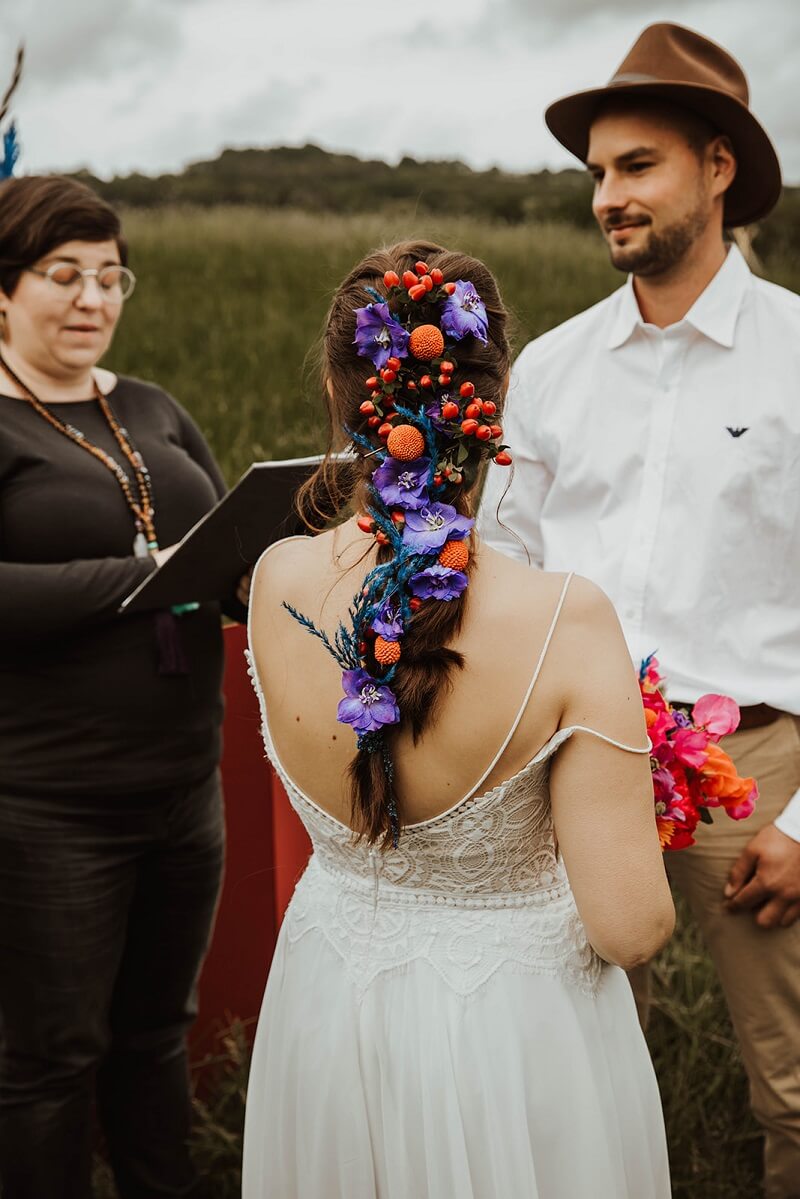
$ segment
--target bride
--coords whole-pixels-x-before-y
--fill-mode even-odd
[[[346,481],[325,462],[303,498],[304,511],[333,509],[341,523],[313,538],[289,538],[271,547],[257,564],[250,607],[251,670],[261,705],[265,747],[313,841],[314,852],[286,914],[268,981],[254,1048],[246,1111],[243,1199],[667,1199],[671,1191],[658,1090],[624,970],[652,958],[672,932],[674,914],[656,833],[645,723],[636,679],[615,613],[605,595],[584,578],[528,570],[476,541],[471,519],[480,473],[509,465],[500,423],[509,365],[506,319],[495,281],[481,261],[426,243],[407,243],[371,254],[350,273],[334,296],[324,332],[324,375],[334,448],[353,445],[359,457]]]

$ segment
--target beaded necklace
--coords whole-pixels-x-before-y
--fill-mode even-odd
[[[115,476],[128,506],[133,515],[136,531],[133,546],[134,556],[145,557],[159,548],[154,522],[155,511],[151,478],[142,456],[131,444],[128,432],[120,425],[93,376],[92,381],[95,398],[112,434],[133,471],[138,495],[137,499],[129,477],[121,465],[108,453],[88,440],[83,433],[72,424],[63,422],[50,411],[15,373],[0,354],[0,365],[20,390],[28,403],[48,424],[99,461]]]

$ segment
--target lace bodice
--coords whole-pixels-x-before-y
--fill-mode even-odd
[[[285,935],[292,941],[317,928],[341,956],[359,994],[381,973],[423,958],[454,990],[465,996],[473,993],[500,968],[563,976],[586,992],[595,990],[603,966],[588,943],[555,842],[549,794],[550,759],[571,735],[582,731],[619,745],[593,730],[573,726],[559,730],[518,773],[488,791],[480,790],[515,731],[539,674],[568,584],[568,579],[524,702],[510,733],[477,787],[449,810],[429,820],[403,826],[398,847],[384,852],[355,840],[350,829],[319,806],[289,779],[272,744],[263,692],[249,651],[249,671],[258,697],[265,749],[311,839],[314,852],[285,917]]]

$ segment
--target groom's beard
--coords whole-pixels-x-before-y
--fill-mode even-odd
[[[706,205],[698,203],[695,209],[684,217],[658,232],[646,226],[646,234],[637,246],[616,246],[609,243],[609,250],[613,266],[619,270],[639,276],[653,276],[669,271],[682,261],[696,240],[705,230],[710,219]],[[604,224],[606,233],[615,227],[625,223],[625,218],[612,217]]]

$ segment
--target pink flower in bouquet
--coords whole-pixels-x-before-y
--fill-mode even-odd
[[[708,738],[703,732],[698,732],[690,728],[683,728],[672,738],[672,744],[676,758],[685,766],[699,769],[706,763]]]
[[[725,696],[713,694],[708,694],[701,697],[695,704],[692,711],[692,718],[695,724],[705,729],[711,738],[716,740],[735,731],[740,721],[740,710],[738,704],[732,699]]]
[[[665,744],[667,740],[667,735],[674,727],[674,721],[665,703],[660,710],[657,705],[645,705],[645,717],[647,730],[653,749]],[[650,699],[650,695],[643,698]]]

